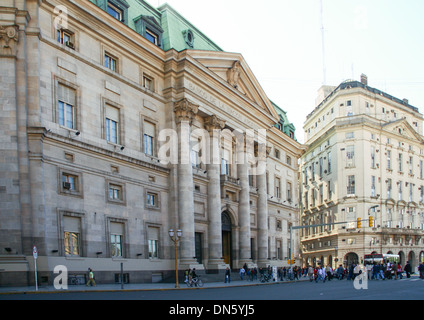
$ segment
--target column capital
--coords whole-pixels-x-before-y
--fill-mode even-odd
[[[205,127],[208,132],[212,132],[212,131],[217,129],[221,130],[224,129],[226,122],[223,120],[222,120],[215,115],[211,115],[211,116],[206,117],[204,123],[205,123]]]
[[[174,107],[174,111],[176,115],[176,122],[179,123],[183,121],[188,121],[188,122],[192,121],[194,117],[198,112],[198,106],[192,103],[185,98],[185,99],[179,101],[175,103]]]
[[[19,36],[18,37],[19,26],[15,25],[8,25],[4,26],[0,26],[0,55],[16,55],[16,43],[18,42]]]

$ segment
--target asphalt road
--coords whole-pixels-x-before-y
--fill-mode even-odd
[[[412,279],[377,281],[367,281],[367,289],[356,289],[353,281],[341,280],[334,280],[323,283],[307,282],[286,283],[241,287],[212,288],[177,290],[128,291],[96,292],[59,292],[43,294],[39,293],[31,294],[6,294],[0,295],[0,300],[115,300],[174,301],[217,301],[221,302],[240,301],[272,301],[279,300],[283,301],[298,300],[424,300],[424,281],[417,278]]]

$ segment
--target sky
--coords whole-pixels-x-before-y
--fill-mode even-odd
[[[303,125],[307,116],[314,108],[318,89],[324,84],[337,86],[347,79],[359,80],[362,73],[368,75],[368,84],[400,99],[407,98],[411,104],[424,113],[424,37],[424,0],[397,1],[393,0],[322,0],[322,11],[320,0],[152,0],[146,0],[156,7],[164,3],[168,3],[183,16],[225,51],[241,53],[270,100],[286,111],[289,119],[296,126],[296,137],[299,142],[304,142]]]

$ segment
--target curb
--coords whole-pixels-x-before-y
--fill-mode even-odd
[[[69,293],[87,293],[94,292],[92,293],[109,292],[130,292],[153,291],[160,291],[183,290],[204,290],[218,288],[222,289],[223,288],[239,287],[256,286],[273,285],[282,284],[286,284],[300,282],[304,282],[301,280],[292,280],[288,281],[282,281],[262,283],[252,283],[229,285],[221,285],[201,287],[191,287],[169,288],[148,288],[116,289],[111,288],[109,289],[70,289],[66,290],[62,289],[58,290],[41,290],[35,291],[35,289],[18,291],[10,291],[0,292],[0,297],[1,295],[34,294],[46,294]]]

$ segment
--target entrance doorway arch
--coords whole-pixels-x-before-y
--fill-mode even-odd
[[[356,264],[356,266],[359,262],[359,258],[357,254],[353,252],[349,252],[351,253],[346,254],[344,259],[346,266],[351,266],[349,265]]]
[[[412,270],[415,270],[416,264],[416,256],[414,251],[410,251],[410,253],[408,255],[408,260],[411,266]]]
[[[221,216],[222,220],[222,251],[224,263],[230,265],[232,269],[232,222],[230,214],[226,211],[224,211]]]

